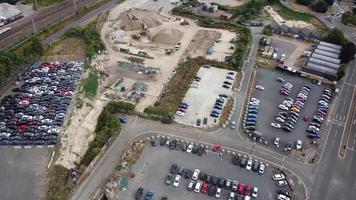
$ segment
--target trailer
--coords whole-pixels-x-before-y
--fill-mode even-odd
[[[0,35],[1,35],[11,30],[11,26],[5,26],[7,27],[0,28]]]

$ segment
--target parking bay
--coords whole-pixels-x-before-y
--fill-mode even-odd
[[[209,199],[215,199],[215,197],[210,197],[206,194],[200,193],[190,192],[186,189],[189,182],[189,179],[182,178],[178,188],[176,188],[171,185],[164,185],[165,178],[169,172],[171,164],[176,163],[180,167],[193,170],[197,168],[201,171],[212,175],[224,178],[229,178],[233,180],[237,180],[241,183],[250,184],[259,188],[258,199],[275,199],[276,191],[277,187],[271,178],[273,176],[271,167],[266,168],[264,175],[260,175],[256,172],[248,171],[245,169],[231,164],[232,155],[226,155],[220,158],[216,153],[210,152],[200,157],[194,154],[190,154],[182,151],[170,150],[165,147],[152,147],[148,144],[145,148],[139,160],[133,165],[132,170],[135,175],[134,179],[130,179],[127,190],[122,195],[123,199],[133,199],[136,190],[140,187],[144,188],[144,194],[149,190],[154,191],[154,199],[159,199],[163,196],[167,196],[170,199],[198,200]],[[221,199],[227,199],[231,190],[223,189]]]
[[[301,77],[297,77],[285,74],[279,71],[272,69],[257,69],[256,78],[256,85],[261,85],[266,89],[262,91],[255,88],[251,96],[260,100],[260,105],[257,120],[257,129],[263,132],[263,137],[271,144],[276,137],[280,137],[280,148],[284,148],[286,143],[290,142],[294,144],[298,140],[302,140],[304,145],[311,142],[307,137],[306,129],[314,114],[317,109],[319,99],[325,87],[312,84],[310,80]],[[290,94],[288,97],[295,98],[305,84],[311,87],[306,103],[301,110],[299,119],[298,119],[292,132],[287,132],[283,130],[271,127],[271,123],[274,122],[280,123],[275,120],[276,113],[284,111],[278,108],[278,105],[282,103],[286,96],[280,95],[279,91],[283,84],[275,80],[278,77],[284,78],[285,82],[290,82],[293,86]],[[308,122],[303,121],[303,116],[309,116]],[[325,136],[322,132],[321,137]]]

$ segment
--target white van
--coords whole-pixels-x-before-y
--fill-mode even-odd
[[[200,172],[200,170],[199,169],[195,169],[192,177],[192,180],[197,180],[199,176]]]
[[[199,180],[196,184],[195,187],[194,191],[197,193],[201,191],[200,190],[202,186],[202,184],[203,182]]]

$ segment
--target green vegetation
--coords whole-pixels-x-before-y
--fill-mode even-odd
[[[266,5],[267,2],[263,0],[251,0],[246,3],[236,8],[233,13],[234,15],[239,17],[239,21],[242,22],[257,16],[257,15],[261,13],[262,8]]]
[[[0,51],[0,86],[2,86],[6,80],[8,80],[14,73],[19,71],[19,70],[23,69],[23,66],[34,62],[42,56],[44,52],[44,49],[40,41],[37,37],[33,37],[29,43],[20,52],[16,52]]]
[[[36,0],[38,5],[39,7],[42,6],[44,7],[52,5],[58,3],[65,1],[63,0]],[[34,2],[35,0],[25,0],[25,2],[24,0],[25,4],[35,4],[35,2]]]
[[[312,10],[319,13],[324,13],[326,12],[328,8],[328,4],[323,0],[320,0],[316,2],[311,5]]]
[[[312,2],[312,0],[296,0],[297,3],[302,5],[309,6]]]
[[[262,31],[262,33],[268,36],[272,36],[273,32],[271,27],[267,26],[265,26]]]
[[[343,64],[341,64],[339,68],[337,73],[338,77],[338,81],[339,80],[345,75],[346,71],[347,65]]]
[[[346,45],[348,41],[346,37],[345,37],[343,32],[339,29],[335,28],[331,29],[329,29],[326,34],[326,41],[328,41],[328,42],[342,46]]]
[[[99,50],[103,50],[105,47],[104,43],[101,40],[100,34],[94,25],[83,28],[72,28],[67,31],[64,35],[66,37],[75,37],[82,38],[86,44],[86,55],[91,59],[94,57],[95,53],[99,51]]]
[[[0,0],[0,3],[8,3],[12,5],[14,5],[19,1],[21,0]]]
[[[64,167],[60,165],[55,165],[50,168],[49,173],[49,179],[47,195],[47,200],[65,200],[69,199],[69,196],[70,192],[66,187],[66,183],[68,178],[69,172],[69,170]]]
[[[342,23],[346,25],[351,25],[356,26],[356,11],[355,9],[355,13],[349,11],[344,13],[343,12],[342,19]]]
[[[90,142],[89,147],[80,162],[80,165],[85,167],[89,165],[92,160],[98,155],[102,148],[110,138],[119,133],[120,128],[121,126],[118,115],[120,113],[129,113],[134,111],[135,107],[133,104],[119,101],[110,101],[105,107],[99,116],[96,127],[95,132],[96,134],[94,140]]]
[[[356,47],[354,43],[350,42],[349,42],[343,46],[340,53],[340,59],[342,63],[347,63],[351,61],[353,59],[354,59],[356,51]]]
[[[87,78],[84,80],[83,81],[83,86],[82,88],[86,97],[92,98],[96,96],[99,83],[98,76],[98,74],[96,70],[90,67],[90,71]]]

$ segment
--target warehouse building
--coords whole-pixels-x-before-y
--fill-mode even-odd
[[[21,11],[14,6],[7,3],[1,3],[0,6],[0,24],[5,25],[17,20],[23,17],[23,15]]]
[[[339,56],[342,47],[338,45],[333,44],[321,41],[317,45],[315,49],[301,70],[301,75],[308,77],[322,79],[327,79],[331,81],[337,80],[337,73],[341,63]]]

